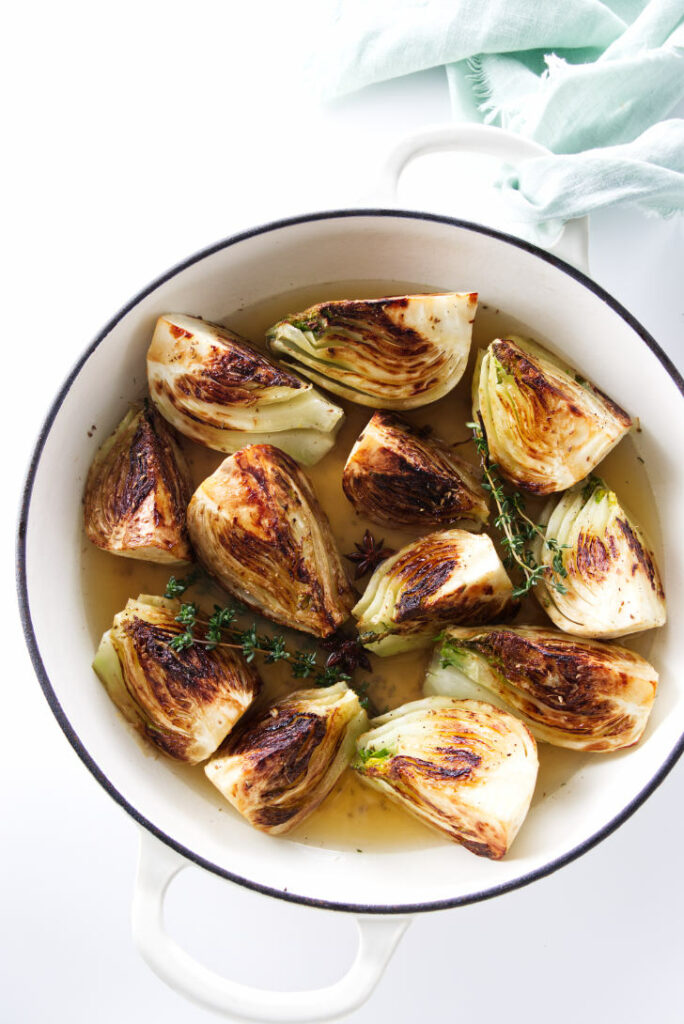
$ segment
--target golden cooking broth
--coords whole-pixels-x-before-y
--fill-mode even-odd
[[[322,805],[290,835],[291,840],[340,849],[414,848],[447,841],[346,771]],[[348,453],[374,410],[333,397],[333,401],[344,406],[346,417],[333,451],[307,472],[330,522],[341,552],[349,553],[367,528],[395,550],[417,537],[421,531],[383,529],[356,513],[344,495],[340,481]],[[142,593],[161,594],[173,569],[111,555],[91,545],[83,535],[82,579],[86,616],[95,649],[100,638],[129,597]],[[473,347],[466,372],[454,391],[435,403],[402,415],[416,425],[429,424],[439,436],[450,442],[463,441],[470,435],[465,425],[471,418],[470,388],[477,349],[488,345],[494,338],[517,333],[553,347],[552,341],[493,306],[481,295],[473,332]],[[341,298],[366,298],[436,290],[418,282],[382,281],[347,282],[296,289],[253,306],[227,311],[222,323],[264,348],[265,329],[286,315],[318,302]],[[659,534],[656,511],[645,465],[640,461],[638,433],[627,436],[600,466],[600,473],[634,513],[659,552]],[[422,683],[431,652],[420,651],[384,659],[371,655],[372,673],[357,673],[357,681],[368,679],[368,695],[379,712],[422,697]],[[539,744],[540,771],[533,804],[550,795],[593,758],[593,756]],[[235,813],[208,781],[201,767],[192,768],[169,761],[169,768],[203,799],[229,813]],[[216,468],[226,456],[180,437],[196,486]],[[285,665],[261,666],[265,699],[273,699],[308,684],[293,679]],[[534,599],[530,597],[525,600],[515,624],[551,624]],[[214,599],[223,604],[229,599],[217,588],[194,589],[193,598],[210,606]],[[648,658],[653,633],[619,640]],[[285,631],[293,646],[312,646],[313,639]],[[474,447],[468,443],[459,448],[459,454],[476,463]],[[594,381],[610,394],[610,380]],[[143,397],[132,389],[131,401]],[[263,620],[259,628],[265,631],[270,625]],[[529,508],[540,507],[530,499]]]

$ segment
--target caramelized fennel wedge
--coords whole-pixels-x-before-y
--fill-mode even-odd
[[[147,401],[142,408],[132,408],[99,450],[89,470],[84,496],[84,517],[86,534],[93,544],[113,554],[172,565],[179,565],[193,558],[186,525],[186,510],[191,490],[187,465],[171,431]]]
[[[554,537],[563,548],[561,555],[565,571],[564,592],[560,593],[542,581],[535,590],[535,596],[554,623],[563,630],[581,636],[608,638],[623,636],[663,625],[666,620],[666,605],[664,589],[653,551],[640,526],[624,507],[615,493],[599,477],[591,477],[548,503],[540,517],[545,537]],[[536,537],[531,551],[539,564],[548,566],[553,556],[542,537]]]
[[[628,432],[633,424],[628,414],[596,387],[551,353],[528,339],[509,337],[495,340],[479,355],[473,379],[473,411],[475,420],[481,417],[491,458],[508,480],[537,494],[548,494],[568,488],[588,474]]]
[[[330,450],[344,417],[342,410],[321,395],[312,385],[276,363],[252,345],[225,327],[181,314],[168,314],[159,318],[147,356],[148,383],[151,397],[164,417],[186,436],[199,443],[223,452],[234,452],[249,443],[274,443],[303,464],[313,464]]]
[[[478,855],[500,860],[508,851],[527,813],[535,786],[538,767],[536,744],[527,727],[511,714],[479,701],[432,696],[402,706],[371,721],[371,729],[358,739],[357,756],[351,765],[366,782],[400,804],[408,811]]]
[[[462,699],[471,698],[489,701],[510,711],[525,722],[537,739],[562,747],[583,751],[609,752],[633,745],[641,738],[656,695],[658,673],[644,658],[626,648],[571,636],[559,631],[533,627],[482,626],[449,628],[437,646],[426,676],[424,691],[426,695],[438,694]]]
[[[175,619],[181,607],[179,602],[142,594],[137,600],[130,599],[124,610],[115,616],[111,628],[104,634],[93,664],[93,668],[122,714],[155,746],[170,757],[193,765],[207,759],[216,749],[252,702],[260,687],[260,677],[239,652],[222,646],[209,651],[205,646],[195,645],[183,651],[174,651],[169,642],[184,630]]]
[[[451,391],[464,373],[471,344],[472,324],[477,306],[477,293],[453,293],[398,296],[364,300],[342,300],[320,303],[276,323],[266,334],[270,347],[284,362],[329,391],[358,404],[387,409],[411,409],[430,403]]]
[[[489,537],[484,534],[476,535],[460,529],[431,533],[408,545],[382,563],[374,572],[363,596],[352,610],[364,645],[375,654],[390,655],[430,644],[445,625],[466,622],[487,622],[514,614],[518,606],[512,595],[512,585]]]
[[[286,698],[270,705],[255,718],[247,722],[231,736],[226,746],[205,767],[206,775],[222,794],[254,827],[277,836],[291,830],[311,813],[327,795],[350,762],[358,736],[367,728],[368,720],[356,694],[342,682],[328,688],[297,691]]]
[[[373,521],[385,526],[445,527],[456,522],[467,524],[478,530],[486,523],[489,511],[479,472],[456,454],[453,448],[437,437],[426,436],[395,413],[376,412],[366,426],[350,452],[343,474],[343,490],[356,511]]]
[[[229,457],[197,488],[188,508],[188,526],[198,558],[223,587],[253,609],[276,622],[321,637],[329,636],[348,618],[355,597],[344,570],[330,526],[306,475],[287,454],[270,445],[251,445]]]

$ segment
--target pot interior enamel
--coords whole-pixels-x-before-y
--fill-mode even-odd
[[[684,618],[681,511],[684,506],[684,475],[674,434],[682,420],[682,397],[675,377],[643,331],[617,305],[577,272],[531,247],[491,232],[442,218],[388,212],[323,215],[278,224],[235,238],[174,270],[140,296],[110,324],[77,367],[54,406],[41,439],[24,510],[26,621],[35,662],[47,695],[72,743],[103,784],[134,816],[182,852],[215,871],[283,897],[349,909],[378,910],[421,909],[467,902],[530,881],[581,852],[627,816],[659,781],[678,756],[684,727]],[[499,864],[478,858],[447,841],[423,848],[365,852],[321,848],[259,834],[228,808],[198,792],[163,758],[148,755],[135,741],[90,669],[94,646],[85,621],[81,589],[82,491],[88,466],[99,444],[124,414],[129,401],[140,392],[146,350],[157,315],[182,310],[211,319],[229,317],[231,311],[307,284],[376,279],[425,282],[437,289],[478,290],[482,300],[533,327],[642,422],[639,444],[657,504],[660,536],[655,538],[668,596],[669,624],[653,636],[650,657],[661,674],[660,690],[645,737],[635,750],[588,760],[555,791],[539,795],[510,854]]]

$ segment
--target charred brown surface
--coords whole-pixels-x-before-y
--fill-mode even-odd
[[[464,837],[460,837],[459,842],[467,849],[474,854],[496,860],[501,859],[507,850],[500,844],[498,846],[490,845],[484,842]]]
[[[304,464],[314,464],[331,448],[344,417],[343,409],[324,398],[312,384],[275,361],[254,345],[225,327],[182,314],[167,314],[158,318],[147,354],[147,376],[150,396],[162,415],[182,434],[214,450],[231,453],[250,441],[273,435],[281,446]]]
[[[473,768],[480,764],[481,758],[468,751],[439,748],[444,760],[449,761],[448,765],[413,757],[398,756],[393,758],[389,770],[386,774],[386,778],[395,778],[399,780],[417,773],[432,780],[465,780],[471,778],[473,773]]]
[[[253,824],[264,829],[273,829],[274,827],[286,825],[296,815],[299,808],[293,805],[289,806],[279,805],[267,805],[260,807],[254,811],[251,819]]]
[[[216,648],[210,651],[198,644],[177,653],[170,646],[170,641],[183,630],[170,620],[168,627],[160,626],[135,617],[124,624],[124,631],[134,647],[139,664],[159,705],[173,717],[174,709],[182,707],[189,697],[195,705],[212,703],[224,692],[227,682],[232,689],[248,693],[257,693],[260,681],[253,668],[246,663],[239,653],[225,648]]]
[[[468,786],[474,781],[481,759],[469,751],[454,750],[451,756],[454,765],[446,765],[416,757],[396,755],[385,769],[370,762],[364,769],[364,774],[380,779],[390,786],[399,801],[408,805],[417,816],[427,820],[434,826],[474,854],[492,859],[500,859],[507,851],[507,842],[502,830],[475,814],[459,801],[459,787]],[[442,787],[447,787],[452,791],[454,804],[451,814],[446,807]],[[463,755],[462,764],[458,765],[459,755]]]
[[[196,492],[189,509],[190,528],[200,560],[219,582],[251,607],[275,621],[324,637],[333,633],[345,621],[355,600],[326,517],[319,504],[308,479],[292,458],[270,445],[252,445],[234,454]]]
[[[462,373],[470,339],[458,336],[458,329],[451,339],[442,328],[437,330],[441,317],[427,317],[420,329],[411,325],[411,299],[433,301],[433,296],[403,296],[370,300],[343,300],[319,304],[285,318],[267,332],[270,345],[315,381],[328,380],[330,389],[369,406],[372,398],[388,407],[412,407],[428,401],[430,394],[453,375],[453,385]],[[476,304],[476,296],[455,295],[454,319],[463,324],[464,308]],[[315,346],[308,339],[299,341],[278,333],[288,326],[313,335]]]
[[[604,579],[611,565],[611,553],[607,546],[596,535],[580,532],[575,546],[574,557],[568,567],[570,572],[574,572],[597,581]]]
[[[625,677],[610,675],[603,659],[598,660],[590,648],[560,642],[555,645],[533,642],[510,631],[499,631],[486,634],[466,645],[478,652],[500,669],[504,677],[554,713],[554,718],[582,731],[590,731],[594,728],[591,719],[603,720],[612,713],[612,702],[608,699],[611,693],[619,693]]]
[[[517,486],[522,487],[531,494],[536,495],[545,495],[550,493],[549,488],[547,484],[531,480],[527,476],[515,472],[507,471],[505,474],[507,480],[511,483]]]
[[[144,723],[142,730],[144,736],[168,756],[176,760],[183,761],[188,760],[188,753],[192,746],[192,738],[184,733],[175,731],[158,729],[148,723]]]
[[[210,357],[198,360],[194,372],[181,375],[174,384],[181,394],[199,401],[224,405],[252,405],[262,399],[264,390],[281,387],[296,390],[307,387],[302,380],[281,367],[243,340],[233,337],[216,325],[212,325],[218,332],[222,348],[215,347]]]
[[[466,562],[461,545],[468,542],[470,535],[464,532],[465,541],[458,541],[453,537],[463,531],[451,531],[451,534],[431,534],[409,548],[389,569],[390,579],[401,581],[399,594],[392,613],[392,622],[413,629],[421,629],[428,622],[438,622],[480,624],[500,617],[507,618],[517,612],[520,603],[510,598],[510,589],[496,593],[488,580],[457,583],[455,578],[450,586],[451,576],[457,576],[460,566]]]
[[[400,622],[415,617],[425,609],[431,597],[435,595],[448,579],[459,563],[456,559],[441,562],[417,564],[413,562],[404,565],[397,572],[397,566],[393,567],[393,575],[402,577],[405,585],[395,608],[394,620]],[[465,590],[464,586],[456,595],[458,599]]]
[[[119,427],[108,450],[98,453],[89,473],[84,498],[84,509],[86,532],[93,543],[108,550],[122,551],[145,547],[156,547],[186,561],[192,558],[186,524],[186,509],[192,493],[189,480],[172,432],[150,404],[146,404],[127,425]]]
[[[648,579],[652,589],[661,599],[665,598],[663,587],[651,553],[645,548],[636,532],[625,519],[617,518],[616,522],[638,564],[642,568]]]
[[[611,639],[664,625],[667,618],[665,596],[654,553],[640,526],[622,505],[618,496],[600,478],[593,476],[579,482],[545,509],[543,515],[546,537],[555,529],[562,537],[566,551],[562,557],[567,574],[565,590],[558,591],[546,577],[540,582],[538,597],[553,622],[567,633],[583,637]],[[534,552],[550,568],[551,558],[540,537],[533,544]]]
[[[248,725],[234,741],[229,741],[226,754],[240,754],[243,760],[242,786],[249,789],[257,787],[260,795],[259,804],[252,817],[255,824],[268,827],[285,823],[301,810],[302,793],[294,793],[288,802],[287,795],[305,779],[317,750],[326,737],[326,721],[317,715],[279,709],[275,714],[269,709],[256,724]]]
[[[492,350],[495,357],[501,365],[515,380],[518,387],[523,388],[527,391],[529,396],[536,400],[547,413],[553,410],[559,401],[570,402],[572,396],[566,391],[549,380],[548,376],[541,370],[535,361],[531,358],[514,342],[508,339],[501,339],[492,343]]]
[[[595,743],[583,744],[582,750],[608,750],[624,744],[611,742],[625,736],[626,745],[638,737],[638,730],[643,727],[642,704],[648,705],[654,696],[657,677],[654,672],[651,680],[639,674],[650,667],[637,655],[627,649],[598,642],[566,637],[560,634],[555,638],[542,631],[528,628],[524,631],[492,627],[478,635],[453,640],[457,647],[481,656],[497,674],[502,684],[500,693],[513,709],[523,712],[532,721],[581,737],[595,738]],[[637,705],[633,714],[628,709],[635,700]]]
[[[250,704],[260,688],[260,679],[255,669],[248,664],[240,652],[224,647],[209,650],[200,644],[176,652],[170,643],[183,629],[167,606],[148,604],[143,599],[137,602],[130,601],[125,610],[115,618],[110,637],[118,658],[125,689],[139,712],[138,724],[144,736],[171,757],[195,764],[211,755]]]
[[[492,342],[481,363],[476,395],[476,409],[482,415],[491,457],[507,479],[535,494],[547,494],[567,489],[592,470],[624,434],[631,424],[629,416],[590,382],[531,340],[509,337]]]
[[[367,722],[356,699],[343,684],[338,684],[332,698],[323,696],[316,690],[299,691],[267,707],[249,721],[245,720],[232,734],[223,749],[207,768],[207,775],[232,804],[256,827],[273,834],[287,832],[314,810],[332,788],[348,763],[352,744],[348,744],[348,754],[341,756],[341,747],[348,739],[348,729],[354,727],[357,736]],[[355,721],[360,714],[364,721]]]
[[[409,525],[444,526],[458,519],[469,519],[482,523],[487,517],[486,497],[477,480],[475,469],[455,455],[452,449],[438,438],[426,436],[396,414],[376,412],[360,437],[345,467],[343,478],[343,491],[357,510],[382,525],[395,526]]]
[[[390,353],[399,358],[423,353],[430,348],[429,343],[417,332],[390,317],[387,311],[405,309],[409,303],[406,297],[362,301],[346,300],[318,306],[316,314],[311,318],[317,325],[313,330],[322,330],[329,327],[353,332],[360,343],[373,347],[379,338]]]
[[[475,855],[496,860],[501,859],[507,851],[506,837],[500,829],[484,820],[478,820],[475,815],[464,816],[457,812],[451,817],[445,814],[441,803],[429,799],[419,782],[409,774],[404,774],[400,781],[402,797],[412,805],[415,813],[429,820],[452,839]],[[422,779],[444,784],[445,779],[425,775]],[[454,781],[467,782],[469,777]],[[419,786],[414,788],[417,781]]]
[[[546,410],[551,410],[558,401],[567,402],[567,408],[571,415],[581,417],[586,414],[573,403],[571,392],[550,381],[532,357],[528,356],[515,342],[509,339],[504,339],[493,342],[492,349],[498,361],[515,379],[518,386],[526,388],[535,395]],[[632,419],[621,407],[602,391],[589,381],[576,375],[575,380],[596,395],[618,421],[626,428],[631,427]]]
[[[286,320],[301,330],[310,331],[317,336],[331,329],[341,333],[341,342],[348,340],[360,345],[372,347],[380,338],[383,345],[394,350],[396,357],[424,351],[425,341],[418,333],[396,322],[387,314],[387,310],[406,308],[407,299],[388,300],[380,299],[364,301],[344,300],[314,306],[302,314],[295,314]]]
[[[136,511],[154,488],[157,481],[158,469],[162,469],[163,463],[159,463],[160,453],[163,461],[165,453],[165,446],[160,445],[144,412],[140,418],[137,428],[133,437],[128,455],[128,466],[125,466],[125,459],[122,459],[122,476],[121,487],[112,492],[110,509],[115,516],[120,517]],[[177,499],[173,505],[177,507]]]
[[[374,787],[389,795],[416,815],[475,853],[497,859],[504,855],[514,838],[527,811],[536,780],[538,765],[535,742],[528,728],[511,714],[480,700],[459,700],[444,696],[432,696],[403,706],[370,723],[376,727],[358,742],[361,756],[352,767]]]
[[[452,746],[447,746],[435,747],[435,753],[442,755],[443,758],[450,763],[456,762],[464,767],[455,770],[465,771],[466,770],[471,771],[482,763],[482,757],[467,747]],[[464,741],[464,736],[455,736],[454,742],[459,743]]]
[[[191,492],[189,480],[180,472],[174,452],[173,436],[168,427],[147,401],[143,409],[139,425],[131,447],[122,513],[125,509],[126,499],[130,493],[130,509],[137,509],[148,492],[158,483],[162,483],[168,491],[173,517],[181,523],[185,532],[185,515]],[[139,499],[136,492],[139,486],[141,490]]]
[[[255,722],[248,723],[229,742],[226,753],[247,754],[256,765],[265,759],[274,758],[283,765],[283,774],[291,782],[300,777],[310,759],[312,751],[325,735],[325,722],[319,715],[280,708],[268,708]]]

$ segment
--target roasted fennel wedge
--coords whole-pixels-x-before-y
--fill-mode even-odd
[[[540,519],[546,536],[554,538],[561,547],[562,562],[567,573],[562,593],[550,587],[542,580],[535,590],[536,597],[554,623],[563,630],[581,636],[611,638],[638,632],[663,625],[666,620],[665,594],[653,551],[640,526],[624,507],[615,493],[599,477],[590,477],[547,504]],[[540,536],[532,543],[532,554],[538,564],[550,567],[553,554]]]
[[[562,632],[534,627],[450,627],[437,646],[425,680],[424,693],[489,701],[510,711],[525,722],[537,739],[558,746],[582,751],[611,752],[637,743],[644,731],[656,694],[658,673],[643,657],[622,647],[568,635]]]
[[[206,775],[222,794],[254,827],[276,836],[289,831],[311,814],[327,795],[350,762],[359,736],[368,727],[368,720],[356,694],[341,682],[329,687],[298,691],[264,709],[257,717],[244,722],[230,737],[226,745],[205,767]]]
[[[457,455],[452,447],[437,437],[427,436],[395,413],[375,412],[350,452],[343,474],[343,490],[356,511],[377,523],[388,526],[444,527],[454,523],[467,524],[476,529],[485,524],[488,517],[488,506],[478,470]]]
[[[321,303],[285,318],[268,330],[267,337],[270,347],[284,362],[329,391],[358,404],[385,409],[412,409],[434,401],[451,391],[464,373],[471,344],[472,324],[477,306],[477,293],[441,293],[359,300],[340,300]]]
[[[508,480],[538,495],[565,490],[590,473],[630,429],[632,422],[628,414],[596,387],[551,353],[528,339],[511,337],[495,340],[479,355],[473,379],[473,418],[484,427],[490,457]]]
[[[84,520],[86,534],[91,542],[110,553],[155,562],[178,565],[193,559],[186,524],[186,509],[192,492],[187,465],[171,431],[147,401],[142,408],[132,408],[99,450],[89,470],[84,495]]]
[[[342,410],[325,398],[309,383],[275,363],[264,354],[225,327],[180,314],[168,314],[158,319],[147,357],[147,367],[150,395],[162,415],[185,436],[216,450],[231,453],[250,443],[274,443],[302,464],[310,465],[322,458],[333,446],[337,431],[344,418]]]
[[[225,459],[214,473],[199,485],[188,507],[188,525],[197,557],[222,586],[256,611],[278,623],[322,637],[332,634],[349,616],[355,597],[348,580],[327,518],[319,504],[307,476],[288,455],[271,445],[251,445]]]
[[[512,596],[512,585],[489,537],[457,529],[429,534],[410,544],[380,564],[373,574],[362,597],[352,610],[362,642],[373,653],[385,656],[429,645],[446,624],[490,622],[498,618],[511,616],[518,607]]]
[[[93,664],[94,669],[118,708],[143,736],[170,757],[193,765],[206,760],[217,748],[252,702],[261,685],[258,675],[239,652],[225,647],[208,648],[197,644],[178,652],[169,645],[184,628],[175,620],[181,606],[177,601],[142,594],[135,600],[130,598],[124,610],[115,616],[111,627],[103,636]]]
[[[535,741],[525,725],[508,712],[477,700],[455,700],[449,697],[432,696],[402,706],[371,721],[371,730],[360,737],[352,766],[364,781],[403,806],[407,810],[477,855],[499,860],[508,851],[527,813],[536,782],[538,761]]]

